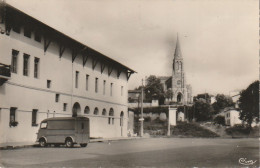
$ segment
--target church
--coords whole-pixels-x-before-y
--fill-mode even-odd
[[[184,62],[181,51],[180,44],[178,36],[177,37],[177,38],[175,50],[172,67],[172,76],[158,76],[158,77],[161,81],[161,83],[165,92],[168,90],[172,91],[172,95],[171,97],[168,101],[168,103],[170,102],[184,104],[188,104],[192,103],[192,89],[191,85],[187,84],[186,82],[184,66]]]

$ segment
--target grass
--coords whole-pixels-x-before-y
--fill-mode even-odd
[[[219,137],[219,135],[209,130],[202,127],[199,124],[193,123],[179,122],[178,121],[176,126],[171,126],[171,135],[174,137],[204,137],[206,138]],[[148,120],[145,120],[144,123],[144,133],[148,133],[151,137],[166,136],[167,134],[167,130],[168,128],[167,121],[161,121],[158,117],[157,119],[152,121]],[[139,120],[136,120],[135,125],[135,132],[139,132],[140,128],[140,122],[137,121]]]
[[[187,137],[199,137],[210,138],[219,137],[219,135],[211,131],[200,126],[199,124],[193,123],[178,122],[176,126],[172,126],[171,128],[172,132],[172,136]]]

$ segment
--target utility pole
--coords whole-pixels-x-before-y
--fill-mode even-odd
[[[186,121],[187,117],[185,106],[185,104],[183,105],[184,113],[184,121]]]
[[[193,111],[193,118],[192,120],[194,123],[195,119],[195,111],[196,107],[195,109],[195,104],[194,102]]]
[[[140,132],[140,136],[143,137],[143,120],[144,122],[143,113],[143,78],[142,81],[141,94],[141,118],[140,119],[141,123],[141,127],[140,130],[141,128]]]
[[[170,106],[169,104],[168,111],[168,125],[167,136],[170,136]]]
[[[192,102],[194,103],[193,110],[193,120],[192,118],[193,122],[195,122],[195,118],[196,104],[197,98],[193,99],[196,100]]]

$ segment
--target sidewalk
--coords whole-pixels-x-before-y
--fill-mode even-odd
[[[0,150],[15,149],[22,148],[26,148],[31,147],[35,145],[37,145],[37,143],[35,142],[10,142],[8,143],[0,143]]]
[[[23,148],[27,148],[35,146],[39,145],[38,144],[37,142],[11,142],[7,143],[0,143],[0,150],[16,149]],[[107,142],[111,141],[128,140],[139,139],[142,137],[118,137],[114,138],[100,138],[90,139],[90,143],[99,142]]]

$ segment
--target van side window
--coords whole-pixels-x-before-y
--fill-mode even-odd
[[[84,129],[84,123],[81,123],[81,129]]]
[[[69,120],[54,120],[48,121],[48,129],[51,130],[74,130],[75,128],[75,120],[73,119]]]
[[[41,122],[41,127],[39,128],[43,129],[46,129],[47,127],[47,122],[43,122],[42,124]]]

